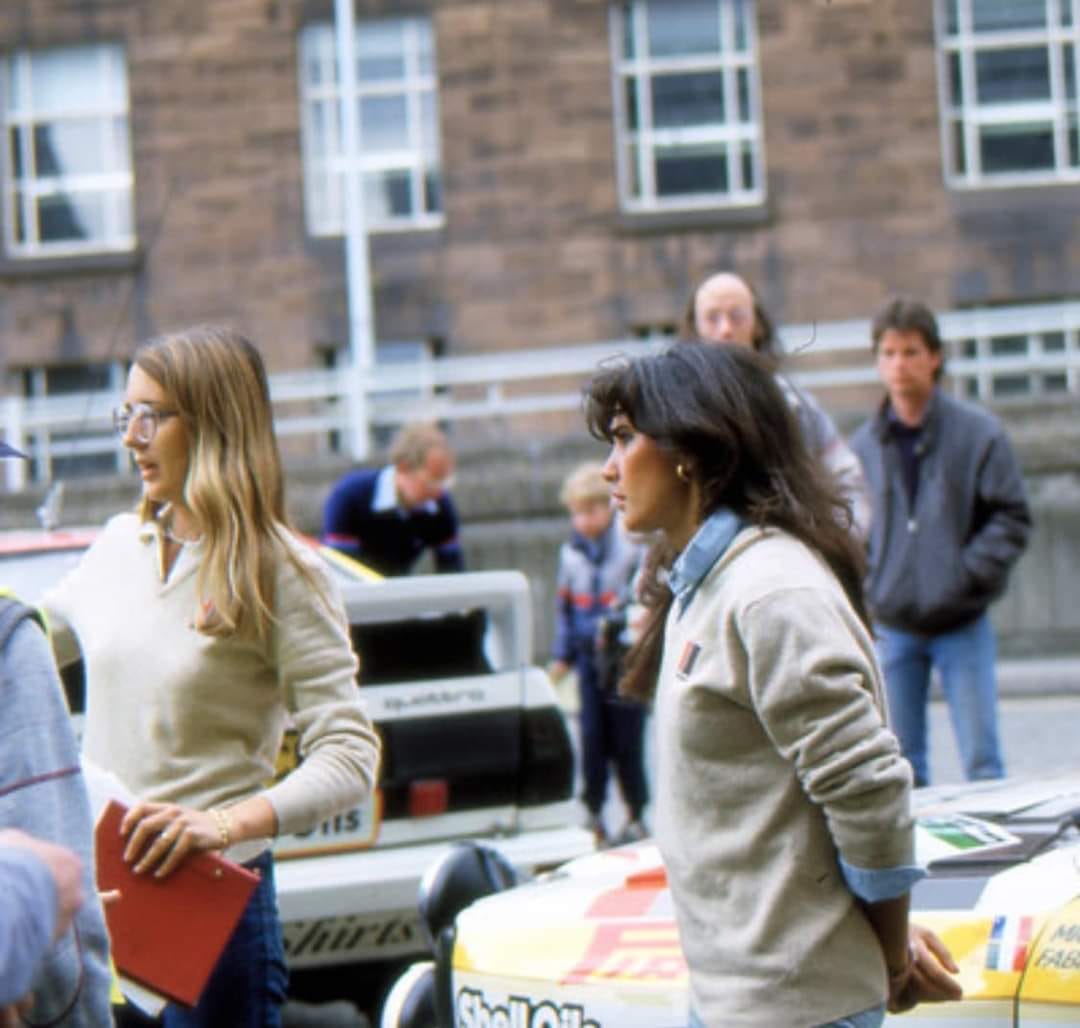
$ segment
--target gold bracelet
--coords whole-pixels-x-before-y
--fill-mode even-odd
[[[219,808],[214,808],[209,811],[214,819],[217,826],[220,838],[220,849],[224,851],[229,848],[231,841],[231,835],[228,814],[226,811]]]

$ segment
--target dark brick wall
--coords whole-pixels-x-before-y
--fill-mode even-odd
[[[1071,186],[950,193],[942,184],[931,0],[812,3],[757,0],[768,190],[766,207],[750,218],[715,212],[692,218],[634,219],[619,214],[615,183],[607,3],[602,0],[356,0],[359,16],[430,10],[437,38],[446,224],[440,230],[375,236],[371,245],[377,332],[382,339],[442,337],[452,352],[526,348],[618,337],[634,326],[676,321],[691,284],[717,266],[735,266],[757,282],[782,322],[866,317],[895,290],[919,294],[936,306],[1049,299],[1076,293],[1080,284],[1080,198]],[[6,0],[0,7],[0,48],[55,45],[87,39],[123,40],[129,59],[139,252],[135,267],[85,268],[31,278],[0,269],[0,334],[6,363],[20,365],[125,354],[140,337],[193,321],[223,318],[245,329],[262,345],[274,370],[312,364],[317,348],[347,335],[341,241],[310,239],[304,229],[296,65],[297,32],[306,20],[333,17],[331,0]]]

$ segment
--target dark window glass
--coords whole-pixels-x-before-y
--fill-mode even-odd
[[[659,197],[700,193],[725,193],[730,190],[726,159],[726,148],[721,145],[704,146],[657,148],[655,159],[656,190]]]
[[[1046,353],[1063,352],[1066,347],[1065,332],[1050,332],[1041,334],[1042,351]]]
[[[1045,124],[1032,125],[984,126],[980,131],[980,154],[983,173],[989,174],[1020,171],[1051,170],[1055,167],[1052,127]]]
[[[958,33],[959,23],[958,0],[947,0],[945,7],[946,11],[945,19],[946,23],[946,33],[951,35]]]
[[[742,170],[743,188],[750,191],[756,187],[755,171],[752,147],[745,143],[742,148]]]
[[[631,60],[637,56],[633,26],[633,18],[632,3],[623,3],[621,21],[622,29],[622,51],[624,59]]]
[[[957,345],[960,352],[964,358],[971,359],[976,357],[978,350],[977,341],[974,339],[967,339],[959,341]]]
[[[963,103],[962,70],[960,54],[952,51],[949,55],[949,89],[950,101],[953,106],[959,106]]]
[[[79,240],[89,238],[89,233],[79,217],[71,200],[63,194],[41,197],[37,200],[39,238],[43,242],[55,242],[69,240]]]
[[[972,19],[973,27],[976,32],[1010,31],[1020,29],[1046,27],[1046,17],[1047,7],[1046,0],[971,0]]]
[[[1044,374],[1041,379],[1042,385],[1042,391],[1046,393],[1062,393],[1068,391],[1068,386],[1067,375],[1063,372]]]
[[[1070,100],[1075,100],[1076,92],[1075,50],[1072,44],[1067,44],[1063,47],[1062,56],[1066,97]]]
[[[625,82],[625,97],[627,126],[630,131],[636,131],[640,130],[639,105],[639,95],[638,80],[634,77],[626,77]]]
[[[1044,47],[1030,47],[980,51],[975,54],[977,100],[984,104],[1018,102],[1047,99],[1051,96],[1049,61],[1049,51]]]
[[[990,351],[993,356],[1026,356],[1028,352],[1028,337],[1023,335],[994,337],[991,341]]]
[[[1032,384],[1028,375],[1021,374],[1014,375],[999,375],[992,378],[991,390],[994,397],[1003,398],[1028,395],[1032,390]]]
[[[429,169],[425,172],[423,181],[424,189],[424,198],[425,210],[430,213],[436,213],[441,211],[441,177],[438,171],[434,169]]]
[[[653,126],[658,129],[712,124],[725,121],[725,107],[722,75],[716,71],[686,74],[657,75],[652,78]]]
[[[956,119],[952,124],[952,131],[954,170],[957,175],[966,175],[967,167],[964,123]]]

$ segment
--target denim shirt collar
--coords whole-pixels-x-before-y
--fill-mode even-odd
[[[680,617],[693,598],[703,579],[726,550],[742,526],[742,520],[728,508],[720,508],[706,519],[674,563],[669,576],[669,584],[678,605],[678,613]]]

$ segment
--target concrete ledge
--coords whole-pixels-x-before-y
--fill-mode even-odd
[[[1005,696],[1044,696],[1069,694],[1080,696],[1080,655],[1059,657],[1002,659],[998,661],[997,670],[999,694]]]

